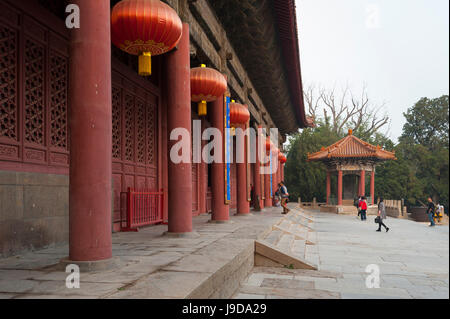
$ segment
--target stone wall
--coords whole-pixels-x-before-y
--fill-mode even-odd
[[[56,244],[68,242],[69,226],[69,180],[68,176],[60,175],[6,171],[0,171],[0,257],[6,257],[24,251],[37,249]]]

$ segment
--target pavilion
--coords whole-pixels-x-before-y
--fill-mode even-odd
[[[374,205],[375,201],[375,167],[381,162],[389,160],[396,160],[395,154],[382,149],[379,145],[375,146],[368,143],[360,139],[353,135],[353,131],[350,129],[348,135],[344,138],[332,145],[322,149],[318,152],[312,154],[308,154],[308,161],[321,161],[327,166],[326,205],[320,210],[339,213],[348,211],[347,207],[352,207],[354,199],[360,196],[366,196],[366,172],[371,173],[370,182],[370,194],[368,198],[369,205]],[[337,175],[337,185],[336,198],[332,197],[331,193],[331,183],[332,175]]]

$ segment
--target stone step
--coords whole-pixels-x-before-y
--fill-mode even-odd
[[[286,219],[282,219],[280,223],[279,224],[280,227],[287,229],[289,229],[292,223],[290,220]]]
[[[302,240],[296,239],[293,244],[292,246],[292,250],[291,250],[293,255],[298,256],[302,258],[305,258],[306,242],[306,240]]]
[[[278,243],[278,242],[283,234],[282,230],[274,229],[264,238],[264,241],[276,246]]]
[[[276,248],[277,246],[280,250],[289,252],[292,250],[292,246],[295,239],[295,238],[292,234],[284,233],[276,246]]]
[[[317,233],[313,231],[309,231],[307,234],[307,240],[312,243],[317,243]]]
[[[295,269],[308,269],[317,270],[318,268],[317,264],[313,264],[312,262],[306,260],[300,256],[295,255],[290,251],[282,250],[278,247],[271,244],[265,241],[255,240],[255,266],[276,267],[287,267]]]

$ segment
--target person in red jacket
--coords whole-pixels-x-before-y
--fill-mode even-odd
[[[359,204],[360,210],[360,214],[362,222],[363,221],[367,219],[367,210],[368,206],[367,205],[367,201],[366,197],[363,196]]]

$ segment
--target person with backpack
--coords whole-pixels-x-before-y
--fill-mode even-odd
[[[360,208],[361,196],[360,196],[354,200],[354,205],[357,209],[358,214],[357,215],[357,219],[359,219],[360,215]]]
[[[360,204],[359,203],[360,210],[361,220],[364,221],[367,219],[367,208],[368,208],[367,204],[366,197],[363,196],[361,199]]]
[[[435,210],[435,205],[431,197],[428,197],[428,206],[426,212],[429,218],[430,224],[429,226],[431,227],[435,226],[434,218]]]
[[[381,198],[380,199],[378,206],[378,214],[377,218],[379,226],[377,232],[381,232],[381,227],[383,226],[387,232],[389,231],[389,227],[386,226],[383,222],[384,219],[386,219],[386,210],[384,200],[385,199]]]
[[[280,193],[281,193],[281,206],[283,207],[283,211],[282,214],[286,214],[289,213],[290,209],[287,207],[287,203],[289,195],[287,188],[284,183],[283,181],[278,184]]]

